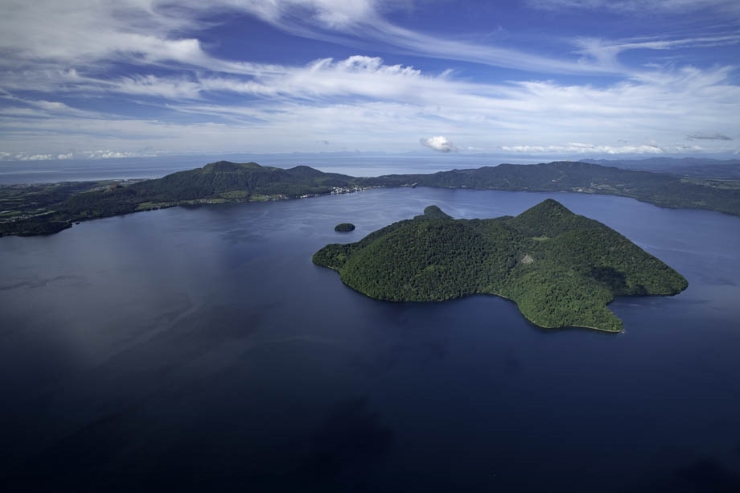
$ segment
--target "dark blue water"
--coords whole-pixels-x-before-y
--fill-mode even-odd
[[[716,213],[662,209],[628,199],[564,194],[419,189],[373,190],[359,194],[273,203],[162,210],[84,223],[51,237],[0,238],[0,490],[59,491],[334,491],[693,492],[740,491],[740,219]],[[427,205],[436,204],[455,217],[489,217],[518,213],[548,197],[613,227],[684,274],[691,287],[677,297],[619,299],[611,307],[625,321],[625,334],[613,335],[580,329],[548,331],[527,324],[512,303],[493,297],[475,297],[441,304],[391,304],[369,300],[342,285],[336,273],[312,265],[311,254],[329,242],[354,241],[390,222],[418,214]],[[334,233],[333,225],[348,220],[358,228],[347,236]]]

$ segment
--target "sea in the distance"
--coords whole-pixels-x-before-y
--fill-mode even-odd
[[[499,156],[488,154],[383,154],[361,153],[310,153],[306,154],[249,154],[208,156],[204,155],[163,156],[146,158],[127,158],[21,161],[0,161],[0,185],[124,179],[146,179],[159,178],[171,173],[202,167],[207,163],[225,160],[236,162],[256,162],[262,165],[286,168],[302,165],[310,166],[325,172],[348,174],[352,176],[375,176],[400,173],[425,173],[497,165],[501,163],[524,164],[553,161],[554,159],[534,159],[526,157]]]
[[[663,209],[622,197],[406,188],[371,190],[355,194],[279,202],[160,210],[82,223],[51,237],[0,238],[0,491],[27,491],[474,492],[663,493],[740,491],[740,219],[713,212]],[[436,304],[396,304],[373,301],[345,287],[334,272],[312,265],[311,254],[328,243],[355,241],[390,222],[414,216],[433,203],[456,218],[513,216],[549,197],[614,228],[688,277],[690,288],[676,297],[620,298],[611,305],[627,329],[614,336],[584,329],[542,330],[527,323],[511,302],[483,296]],[[345,220],[357,225],[355,232],[340,235],[332,227]]]

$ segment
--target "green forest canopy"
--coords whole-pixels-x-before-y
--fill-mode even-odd
[[[617,296],[642,295],[674,295],[687,288],[688,283],[683,276],[615,231],[597,221],[573,213],[556,201],[548,199],[517,216],[491,219],[454,220],[435,206],[428,207],[421,216],[392,224],[372,233],[357,243],[328,245],[312,256],[315,264],[336,270],[346,285],[374,299],[392,301],[441,301],[474,294],[490,294],[505,297],[515,302],[524,316],[536,325],[551,328],[578,326],[613,332],[620,332],[624,325],[606,306]]]
[[[354,230],[355,229],[355,225],[351,223],[340,223],[335,226],[334,230],[337,232],[349,232]]]

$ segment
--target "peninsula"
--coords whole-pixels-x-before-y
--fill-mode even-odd
[[[556,201],[548,199],[515,217],[508,216],[492,219],[454,220],[435,206],[427,207],[422,215],[392,224],[372,233],[357,243],[328,245],[313,255],[313,263],[338,271],[345,285],[374,299],[392,301],[442,301],[475,294],[497,295],[514,301],[523,315],[532,323],[545,328],[576,326],[611,332],[623,331],[623,323],[606,306],[617,296],[674,295],[687,288],[688,282],[683,276],[615,231],[597,221],[573,213]]]

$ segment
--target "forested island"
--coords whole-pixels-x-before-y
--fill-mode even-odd
[[[390,175],[375,177],[358,177],[324,172],[305,166],[284,169],[251,163],[236,163],[221,161],[196,169],[174,173],[158,179],[123,182],[87,182],[21,186],[0,186],[0,235],[29,235],[51,234],[70,227],[76,222],[154,209],[177,206],[305,198],[328,194],[351,193],[373,187],[412,187],[416,186],[518,191],[558,191],[625,196],[664,207],[706,209],[740,216],[740,184],[734,180],[700,180],[665,174],[621,169],[582,162],[558,162],[530,165],[502,164],[498,166],[424,174]]]
[[[351,223],[341,223],[337,225],[336,225],[334,229],[337,232],[350,232],[355,230],[355,225]]]
[[[454,220],[434,205],[426,208],[423,215],[395,223],[372,233],[357,243],[327,245],[313,256],[314,263],[337,271],[346,285],[374,299],[390,301],[443,301],[476,294],[497,295],[514,301],[523,315],[534,324],[545,328],[584,327],[611,332],[623,331],[623,323],[606,306],[617,296],[674,295],[687,288],[688,282],[683,276],[615,231],[597,221],[573,213],[556,201],[548,199],[515,217],[508,216],[492,219]]]

